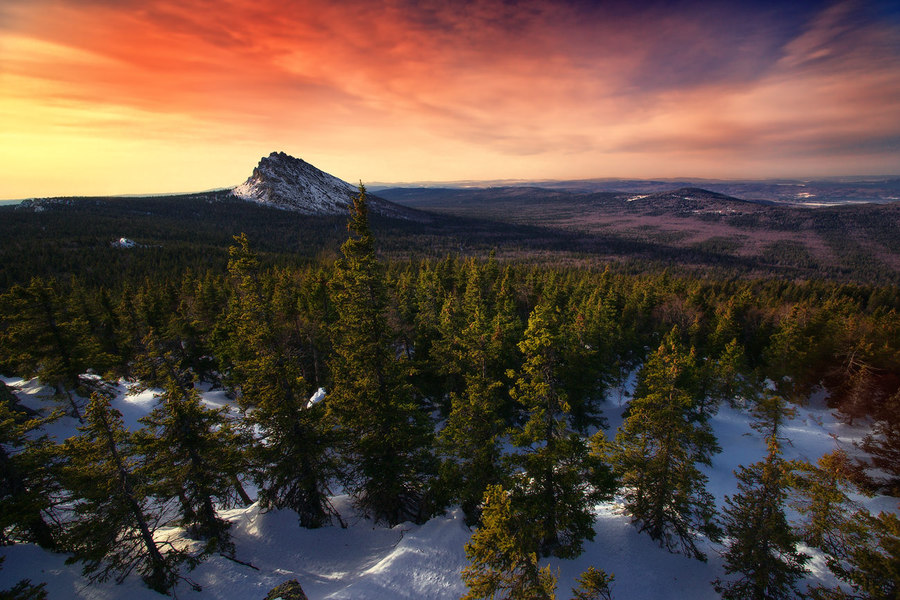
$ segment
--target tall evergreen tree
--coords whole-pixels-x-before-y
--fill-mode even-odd
[[[594,455],[590,454],[585,439],[573,430],[566,389],[561,376],[562,365],[561,351],[567,344],[559,310],[545,300],[534,309],[520,347],[526,359],[512,391],[513,396],[523,407],[528,420],[512,434],[513,443],[523,450],[511,458],[524,469],[519,484],[513,491],[516,507],[527,515],[525,527],[540,552],[565,557],[580,555],[584,539],[594,539],[593,516],[589,508],[597,501],[612,494],[613,482],[609,469]]]
[[[853,546],[850,558],[851,569],[850,574],[850,583],[865,600],[891,600],[900,597],[900,519],[895,513],[881,512],[876,516],[863,513],[858,516],[863,522],[863,527],[867,530],[868,536]]]
[[[234,482],[245,464],[243,441],[235,431],[225,413],[227,409],[214,410],[204,406],[196,389],[192,387],[187,390],[171,382],[161,396],[159,405],[140,421],[145,427],[136,434],[136,450],[145,457],[145,468],[149,478],[148,487],[153,495],[161,499],[174,499],[178,501],[180,520],[192,536],[205,540],[207,552],[218,551],[233,553],[233,545],[230,541],[228,531],[230,524],[219,517],[216,508],[216,503],[227,503],[233,495]]]
[[[900,390],[885,401],[877,410],[871,432],[865,437],[861,446],[869,455],[869,461],[882,475],[878,476],[875,484],[889,494],[896,496],[900,495]]]
[[[47,549],[57,549],[57,533],[52,525],[53,519],[47,516],[53,509],[53,498],[60,493],[56,470],[57,464],[54,449],[45,436],[35,435],[41,426],[50,420],[31,416],[19,410],[14,397],[0,380],[0,545],[18,540],[32,541]]]
[[[738,493],[726,499],[726,506],[723,517],[724,533],[727,539],[726,549],[723,554],[725,571],[727,575],[737,574],[738,578],[725,581],[715,580],[715,587],[725,600],[778,600],[799,597],[795,584],[805,571],[804,565],[809,557],[796,549],[800,540],[787,521],[784,511],[789,489],[789,464],[782,458],[778,434],[784,411],[784,401],[779,397],[766,394],[760,401],[760,425],[768,430],[767,440],[768,452],[765,459],[748,467],[741,467],[736,474],[738,481]]]
[[[327,403],[342,432],[351,470],[348,484],[359,507],[377,519],[395,524],[407,519],[421,520],[428,516],[424,503],[426,486],[434,470],[434,459],[430,452],[432,426],[427,416],[414,402],[411,387],[403,380],[385,318],[386,298],[382,269],[376,258],[373,238],[369,226],[367,197],[361,184],[359,194],[353,199],[348,223],[349,237],[341,248],[343,257],[336,262],[332,283],[333,299],[337,320],[332,331],[334,352],[330,367],[333,379],[333,388]]]
[[[293,347],[286,345],[279,339],[270,304],[264,291],[259,262],[246,237],[236,236],[237,245],[230,247],[229,271],[236,287],[228,315],[228,354],[232,367],[231,382],[240,392],[239,401],[246,412],[246,423],[260,433],[251,453],[254,477],[260,489],[260,502],[264,507],[289,508],[297,513],[301,526],[313,528],[325,525],[333,517],[339,518],[329,500],[330,486],[340,472],[335,458],[333,429],[320,408],[309,406],[307,399],[309,392]]]
[[[262,507],[287,508],[296,511],[301,527],[315,528],[327,525],[333,518],[344,524],[330,500],[330,486],[343,472],[333,449],[334,437],[323,416],[324,408],[319,405],[312,405],[297,393],[263,399],[247,417],[247,421],[258,429],[261,438],[254,446],[252,452],[254,478],[260,490],[259,501]]]
[[[854,481],[857,475],[853,462],[842,450],[822,456],[817,465],[801,463],[795,465],[796,469],[792,484],[794,495],[791,505],[803,517],[798,533],[807,544],[823,551],[828,569],[840,580],[848,585],[850,589],[815,585],[808,590],[809,596],[817,600],[887,600],[896,598],[900,592],[900,521],[892,514],[885,512],[873,517],[849,497],[858,491]]]
[[[604,426],[604,420],[598,413],[597,405],[603,398],[603,392],[614,377],[615,361],[613,344],[616,336],[614,319],[610,305],[602,299],[600,290],[592,289],[589,294],[581,292],[582,296],[571,299],[568,311],[573,317],[567,319],[564,326],[569,330],[567,334],[571,342],[563,350],[564,369],[562,376],[568,383],[570,404],[574,426],[581,432],[585,432],[589,426]]]
[[[86,320],[69,306],[66,296],[60,292],[58,284],[34,277],[27,287],[16,285],[0,296],[0,364],[23,376],[36,376],[46,385],[52,386],[72,416],[81,419],[81,407],[73,391],[86,382],[80,377],[92,367],[102,367],[111,363],[111,358],[103,352],[94,337]]]
[[[131,435],[123,426],[121,414],[110,406],[109,399],[94,393],[85,412],[85,424],[80,428],[81,434],[65,441],[64,450],[67,461],[64,472],[66,486],[70,491],[75,502],[74,509],[75,520],[67,532],[66,543],[73,553],[68,563],[83,562],[83,573],[91,580],[103,581],[115,575],[119,582],[135,569],[150,588],[164,594],[169,593],[179,579],[178,566],[184,563],[192,565],[196,562],[186,553],[177,549],[169,542],[155,539],[154,531],[162,516],[161,508],[153,505],[146,471],[140,468]]]
[[[713,406],[723,401],[735,406],[743,405],[751,394],[754,386],[747,378],[748,369],[744,350],[736,338],[726,344],[721,354],[716,358],[708,363],[709,377],[711,381],[709,392]]]
[[[480,514],[479,505],[487,485],[501,483],[506,472],[502,463],[501,436],[505,428],[501,415],[503,384],[479,375],[466,376],[466,387],[463,394],[454,394],[452,398],[452,408],[445,427],[440,431],[439,446],[448,457],[441,467],[441,474],[453,500],[460,502],[470,524],[476,522]]]
[[[809,545],[824,551],[830,569],[838,576],[846,575],[847,540],[862,533],[851,526],[849,516],[859,508],[849,498],[857,490],[852,483],[853,473],[853,463],[845,452],[837,450],[821,457],[816,465],[798,461],[794,463],[791,481],[792,494],[790,504],[802,518],[797,534]]]
[[[472,261],[470,265],[463,305],[464,320],[469,324],[454,331],[447,331],[445,335],[454,339],[451,345],[455,367],[462,374],[465,384],[464,391],[451,393],[451,410],[445,426],[439,434],[439,447],[447,457],[441,468],[442,477],[451,492],[452,500],[460,502],[470,524],[476,522],[480,513],[478,508],[487,485],[501,483],[505,470],[501,462],[501,437],[505,428],[503,413],[508,401],[508,393],[500,377],[503,370],[504,335],[498,331],[497,318],[493,318],[484,296],[484,284],[480,266]]]
[[[696,378],[691,371],[695,362],[679,342],[677,329],[673,329],[643,368],[635,397],[631,402],[627,418],[617,434],[612,458],[614,467],[621,478],[626,507],[640,530],[670,550],[683,552],[702,560],[706,559],[695,543],[697,531],[716,538],[714,498],[705,489],[706,478],[697,465],[711,465],[711,455],[719,450],[713,433],[695,399]]]
[[[462,577],[469,590],[462,600],[494,599],[525,600],[555,600],[556,577],[548,566],[540,568],[538,557],[522,527],[524,516],[516,512],[509,496],[501,486],[489,485],[486,490],[483,501],[483,520],[465,547],[466,555],[470,562],[462,571]],[[573,600],[611,600],[610,584],[614,580],[614,576],[592,566],[577,578],[578,587],[572,589]]]

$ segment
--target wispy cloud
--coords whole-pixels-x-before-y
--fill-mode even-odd
[[[890,5],[872,2],[704,2],[612,3],[480,0],[462,3],[387,1],[164,0],[7,0],[0,8],[0,126],[26,140],[30,129],[43,140],[95,135],[110,141],[145,135],[159,141],[191,138],[193,147],[232,144],[234,156],[267,147],[326,157],[352,178],[419,179],[492,177],[647,176],[672,174],[766,176],[794,169],[833,173],[837,166],[857,170],[895,170],[900,160],[900,24]],[[353,139],[363,139],[379,149],[375,158]]]

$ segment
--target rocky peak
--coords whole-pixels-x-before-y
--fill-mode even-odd
[[[273,152],[267,157],[262,158],[250,177],[243,183],[232,190],[233,194],[242,199],[307,214],[345,214],[351,197],[357,190],[348,183],[320,170],[306,162],[282,152]]]

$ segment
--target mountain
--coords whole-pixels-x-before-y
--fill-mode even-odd
[[[759,205],[768,205],[772,202],[746,200],[696,187],[685,187],[674,190],[647,194],[631,195],[624,198],[630,211],[651,214],[670,214],[676,216],[710,214],[729,214],[749,212],[756,212],[761,209]]]
[[[263,157],[249,178],[242,184],[234,188],[231,192],[238,198],[284,209],[309,214],[342,214],[346,213],[349,200],[356,191],[350,184],[320,170],[304,161],[281,152],[273,152],[267,157]]]
[[[536,188],[581,194],[607,192],[633,195],[665,193],[681,188],[699,188],[721,194],[748,200],[806,206],[821,206],[868,203],[892,203],[900,200],[900,177],[895,175],[879,177],[850,177],[813,180],[751,180],[670,179],[652,180],[611,179],[504,181],[463,181],[439,183],[400,184],[374,183],[368,187],[374,192],[387,197],[396,194],[399,189],[426,191],[435,191],[441,194],[451,190],[459,190],[511,188]]]
[[[358,192],[358,188],[299,159],[282,152],[273,152],[268,156],[262,158],[250,177],[242,184],[232,189],[232,194],[238,198],[281,209],[309,215],[346,215],[351,198]],[[390,217],[422,220],[422,214],[369,194],[369,207],[372,212]]]

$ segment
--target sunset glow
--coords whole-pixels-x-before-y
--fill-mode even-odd
[[[192,191],[234,185],[245,179],[261,156],[280,149],[349,181],[393,181],[623,177],[698,177],[751,178],[900,173],[900,13],[893,2],[661,2],[657,3],[504,1],[414,2],[235,0],[4,0],[0,5],[0,197]]]

